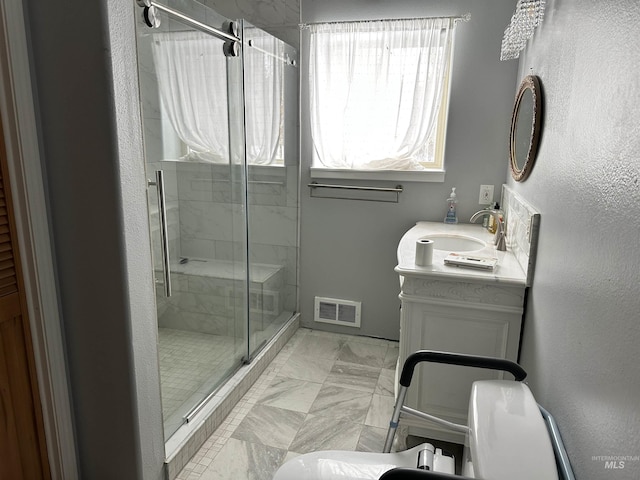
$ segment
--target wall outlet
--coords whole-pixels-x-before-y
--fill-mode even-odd
[[[479,204],[484,205],[489,205],[493,203],[494,189],[494,185],[481,185],[480,189],[479,198]]]

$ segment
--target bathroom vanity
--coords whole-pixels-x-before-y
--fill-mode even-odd
[[[505,252],[497,251],[493,243],[494,236],[480,225],[470,224],[449,225],[435,222],[419,222],[402,237],[397,250],[398,264],[395,270],[400,275],[401,293],[400,350],[397,372],[398,377],[406,356],[417,350],[425,349],[497,357],[517,361],[526,288],[528,284],[527,265],[523,266],[516,254],[515,235]],[[474,380],[502,378],[505,374],[487,370],[464,368],[450,365],[422,364],[418,366],[408,393],[406,405],[456,423],[466,424],[471,384]],[[491,271],[446,265],[443,260],[451,252],[498,258],[497,266]],[[403,418],[402,425],[409,426],[409,433],[430,438],[460,443],[464,439],[457,434],[437,427],[429,428],[420,427],[409,418]],[[431,266],[416,266],[416,241],[430,237],[435,240]],[[527,240],[532,239],[530,230]]]

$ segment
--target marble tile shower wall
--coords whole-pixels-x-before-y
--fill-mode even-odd
[[[172,287],[173,293],[170,299],[158,298],[158,304],[163,306],[160,323],[162,327],[180,330],[188,330],[203,333],[241,338],[243,325],[237,321],[238,312],[242,310],[244,303],[244,281],[218,273],[227,265],[220,266],[211,261],[213,275],[194,272],[174,272],[172,276]],[[281,292],[283,287],[283,269],[273,267],[266,275],[261,272],[259,281],[250,282],[250,298],[252,325],[262,332],[282,313]]]
[[[242,192],[234,174],[227,165],[178,163],[177,168],[179,200],[181,249],[183,256],[232,261],[243,257],[243,221]],[[250,241],[250,262],[280,266],[284,269],[283,310],[294,311],[296,298],[297,232],[297,168],[293,166],[281,167],[250,166],[249,172],[250,178],[248,189]]]

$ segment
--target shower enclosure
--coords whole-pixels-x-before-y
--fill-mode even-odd
[[[178,0],[161,5],[152,2],[137,19],[139,70],[152,245],[156,285],[161,382],[165,438],[169,438],[242,364],[248,363],[297,310],[297,254],[298,180],[296,123],[297,111],[297,71],[294,50],[273,36],[241,20],[230,21],[197,2]]]

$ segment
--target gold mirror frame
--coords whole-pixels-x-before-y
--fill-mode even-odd
[[[531,172],[536,157],[541,129],[542,105],[540,83],[537,76],[529,75],[523,79],[515,99],[510,130],[510,167],[513,178],[519,182],[524,181]],[[529,135],[523,139],[521,130],[520,142],[518,142],[518,127],[522,128],[531,125]],[[530,92],[532,99],[531,105],[524,104],[522,100],[527,99]],[[526,157],[521,154],[526,149]],[[521,108],[525,105],[525,111]]]

